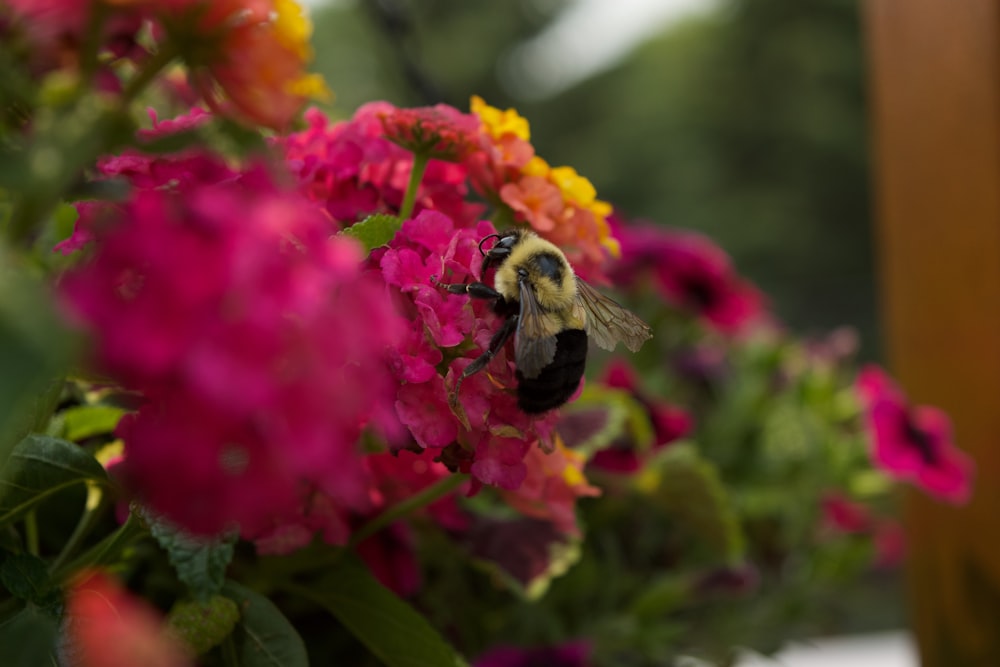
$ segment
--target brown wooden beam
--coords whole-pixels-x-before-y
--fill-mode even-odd
[[[957,442],[972,454],[978,466],[974,497],[968,506],[958,509],[934,503],[915,491],[907,493],[903,511],[909,539],[908,564],[912,617],[923,665],[930,667],[1000,666],[1000,390],[1000,51],[1000,4],[995,0],[864,0],[869,51],[881,292],[889,365],[915,402],[935,404],[949,412],[954,420]]]

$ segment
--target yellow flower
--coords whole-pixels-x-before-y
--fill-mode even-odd
[[[489,105],[479,96],[472,96],[470,106],[472,112],[480,118],[490,135],[495,139],[499,139],[507,134],[512,134],[525,141],[530,141],[530,130],[528,121],[511,108],[503,111]]]
[[[596,197],[596,190],[589,180],[579,175],[574,168],[566,166],[551,169],[550,178],[554,184],[558,186],[567,201],[587,209],[594,201]]]

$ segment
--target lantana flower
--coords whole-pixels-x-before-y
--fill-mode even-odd
[[[77,575],[67,589],[64,628],[65,633],[60,648],[60,664],[81,665],[88,667],[120,667],[126,665],[147,665],[151,667],[182,667],[194,664],[185,645],[167,630],[167,626],[157,611],[143,600],[132,595],[112,577],[100,571],[86,570]]]
[[[119,434],[125,440],[127,475],[146,501],[174,521],[196,532],[215,532],[236,521],[247,534],[259,533],[278,517],[292,514],[309,491],[319,489],[341,505],[363,507],[368,503],[357,437],[367,420],[381,420],[391,387],[383,355],[403,329],[377,282],[361,273],[362,252],[351,239],[330,238],[330,221],[299,196],[277,189],[260,169],[231,182],[188,186],[182,196],[163,189],[139,190],[95,231],[94,255],[63,278],[62,292],[75,317],[94,337],[96,367],[146,396],[148,403],[120,423]]]
[[[953,444],[950,420],[944,412],[933,406],[911,406],[902,392],[885,372],[876,366],[870,365],[862,369],[856,381],[856,389],[864,407],[865,422],[870,435],[873,461],[880,468],[893,477],[914,483],[932,496],[951,503],[962,504],[970,498],[973,469],[973,460]]]
[[[397,391],[396,412],[420,448],[440,451],[453,445],[463,452],[458,468],[471,474],[480,483],[511,490],[519,488],[529,474],[525,459],[531,449],[547,438],[556,416],[530,417],[516,408],[514,362],[502,351],[484,371],[464,379],[455,395],[459,377],[466,366],[485,351],[499,321],[484,302],[445,292],[434,281],[455,282],[475,279],[482,259],[478,249],[481,238],[496,232],[489,222],[481,222],[473,228],[457,228],[449,217],[433,211],[425,211],[405,222],[387,249],[372,254],[399,309],[415,324],[412,334],[391,352],[393,367],[401,385]]]
[[[596,191],[592,184],[570,167],[552,167],[535,153],[530,143],[530,129],[527,121],[511,109],[503,111],[488,105],[479,96],[473,96],[471,110],[482,121],[483,149],[470,158],[470,170],[474,186],[486,195],[498,198],[512,210],[519,221],[525,222],[541,235],[561,247],[576,269],[587,278],[602,279],[604,265],[610,257],[618,257],[620,247],[609,226],[608,217],[612,210],[610,205],[596,198]]]
[[[345,227],[376,213],[397,214],[400,210],[414,163],[414,155],[391,139],[397,135],[388,135],[383,119],[393,119],[400,110],[386,102],[374,102],[361,106],[350,121],[331,123],[319,110],[311,109],[305,113],[307,128],[282,138],[279,143],[289,168],[296,175],[303,195],[324,207],[332,217]],[[449,216],[461,227],[474,225],[484,210],[482,205],[468,202],[467,169],[461,164],[431,158],[416,194],[414,215],[426,209],[432,209]]]
[[[329,94],[320,76],[306,72],[306,66],[313,56],[309,41],[312,27],[304,8],[292,0],[172,0],[153,4],[159,25],[163,27],[170,41],[161,47],[178,49],[189,69],[193,86],[211,108],[225,112],[232,112],[256,124],[278,130],[285,129],[308,100]]]

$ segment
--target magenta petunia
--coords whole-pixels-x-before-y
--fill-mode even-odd
[[[65,276],[60,287],[69,311],[94,339],[94,366],[147,397],[147,404],[122,424],[128,474],[136,492],[158,511],[196,532],[212,532],[236,521],[247,534],[260,534],[282,517],[295,516],[307,491],[322,491],[338,505],[363,506],[368,493],[357,441],[364,424],[383,421],[378,405],[390,402],[394,387],[385,352],[401,338],[405,328],[374,276],[362,270],[362,253],[353,240],[330,236],[329,220],[298,195],[278,190],[263,172],[251,171],[232,182],[187,187],[183,196],[161,189],[139,190],[96,229],[93,254]]]
[[[971,495],[974,464],[971,458],[954,445],[950,420],[944,412],[932,406],[910,406],[904,394],[884,371],[876,366],[870,365],[861,370],[855,386],[864,406],[866,423],[872,444],[872,458],[877,465],[894,477],[912,482],[930,494],[944,501],[959,504],[966,502]]]
[[[533,667],[537,666],[554,667],[588,667],[591,663],[592,646],[589,641],[577,640],[556,645],[539,647],[526,648],[511,646],[499,646],[491,649],[481,656],[473,663],[475,667]]]
[[[725,252],[705,236],[695,232],[678,230],[646,223],[623,223],[613,220],[613,227],[621,245],[621,260],[613,268],[611,274],[616,283],[627,286],[640,284],[649,275],[664,300],[698,315],[708,324],[719,331],[730,334],[740,333],[761,322],[766,316],[763,296],[756,288],[737,274]]]

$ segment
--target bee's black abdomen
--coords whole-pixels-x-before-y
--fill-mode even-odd
[[[526,378],[518,371],[516,375],[519,384],[517,389],[518,405],[523,412],[531,414],[542,413],[563,405],[576,390],[584,372],[588,345],[587,334],[581,329],[566,329],[556,335],[557,349],[553,360],[536,378]]]

